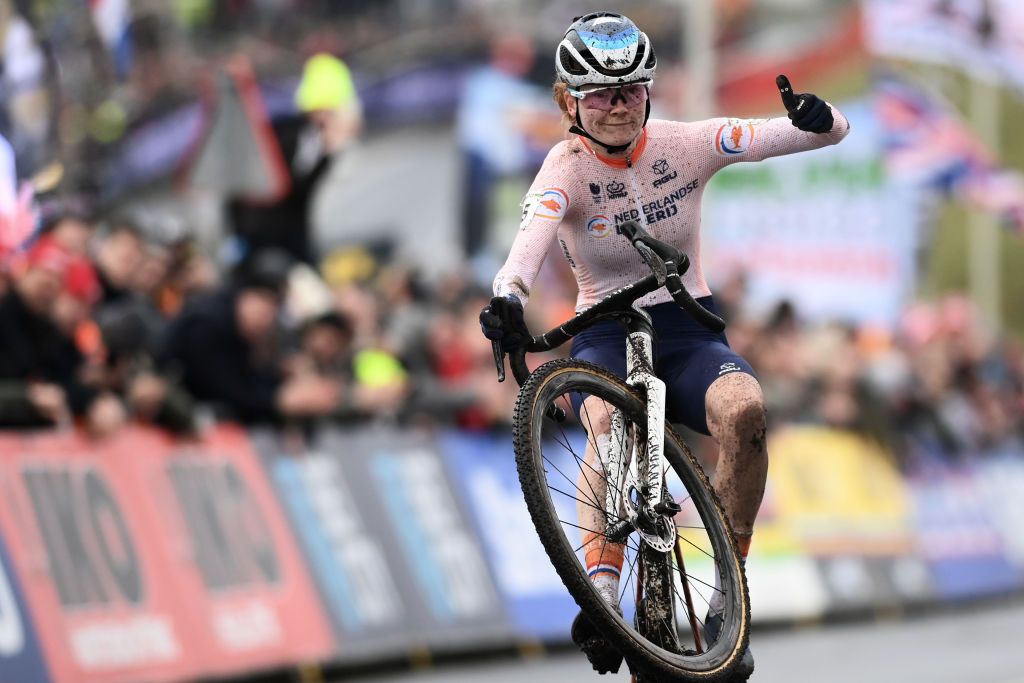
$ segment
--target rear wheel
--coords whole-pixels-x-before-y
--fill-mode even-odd
[[[642,680],[726,681],[748,644],[749,604],[744,576],[729,524],[704,472],[681,439],[670,428],[665,431],[664,498],[678,505],[653,517],[642,514],[646,493],[633,473],[620,486],[608,485],[608,472],[617,469],[608,460],[619,455],[644,462],[646,406],[641,396],[616,376],[590,363],[568,359],[549,362],[530,375],[520,392],[514,416],[514,441],[518,472],[528,509],[546,552],[571,595],[600,632],[619,649]],[[596,565],[606,564],[605,555],[623,558],[617,597],[622,615],[603,597],[588,574],[586,551],[601,553]],[[724,622],[716,642],[704,643],[703,624],[714,597]],[[577,419],[571,408],[573,396],[586,399]],[[553,405],[570,415],[563,423],[551,418]],[[716,570],[721,579],[716,588]]]

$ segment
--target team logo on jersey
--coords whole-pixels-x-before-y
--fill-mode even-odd
[[[675,170],[666,175],[669,169],[668,162],[664,159],[658,159],[651,167],[654,172],[661,176],[653,181],[652,185],[656,188],[676,178],[678,174]]]
[[[609,199],[621,198],[627,196],[627,193],[625,189],[625,185],[620,182],[614,181],[608,184],[607,184],[605,188]]]
[[[572,257],[565,240],[559,239],[560,244],[565,258],[568,263],[572,269],[576,269],[576,264]]]
[[[751,120],[730,119],[719,128],[715,135],[714,145],[716,153],[723,156],[741,155],[747,151],[755,138],[757,121]]]
[[[551,187],[544,189],[540,196],[536,210],[535,215],[538,218],[554,220],[561,220],[565,215],[567,211],[569,203],[569,199],[567,193],[560,188]]]
[[[604,238],[612,232],[612,224],[608,217],[603,215],[596,215],[587,223],[587,230],[590,235],[597,238]]]

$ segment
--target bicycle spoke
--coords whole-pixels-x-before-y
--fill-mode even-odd
[[[579,490],[578,484],[567,476],[566,474],[545,456],[542,456],[544,460],[570,484],[574,486]],[[591,486],[591,493],[593,493],[595,498],[595,504],[597,496]],[[548,488],[554,488],[552,484],[548,483]],[[586,493],[581,491],[584,495]]]
[[[648,641],[648,650],[664,648],[660,656],[676,662],[681,671],[706,672],[711,679],[723,673],[696,655],[705,645],[701,630],[711,605],[727,595],[725,614],[735,621],[735,604],[743,605],[742,586],[715,587],[716,550],[723,547],[721,515],[684,443],[666,429],[664,457],[655,463],[647,450],[643,397],[600,372],[572,360],[553,362],[546,371],[551,379],[533,381],[528,413],[517,408],[517,462],[525,486],[530,483],[548,502],[540,506],[528,496],[529,509],[545,541],[555,532],[560,540],[551,558],[559,572],[573,571],[581,580],[566,584],[581,605],[601,607],[598,596],[618,601],[625,612],[621,620],[610,621],[610,612],[594,622],[601,629],[614,629],[639,642]],[[675,516],[631,519],[637,506],[646,506],[656,496],[687,508]],[[646,491],[646,467],[655,466],[664,488]],[[575,414],[559,424],[545,418],[552,404]],[[644,538],[660,548],[665,541],[676,541],[675,555],[657,552]],[[608,571],[589,577],[588,568]],[[609,537],[614,528],[620,530],[614,543]],[[690,554],[685,564],[679,552]]]
[[[711,609],[711,602],[705,594],[695,584],[691,583],[691,590],[698,595],[710,611]],[[721,590],[695,577],[687,575],[691,579],[715,592],[718,592],[725,596],[726,592]],[[699,615],[697,620],[700,620]]]
[[[586,415],[587,422],[590,429],[588,432],[588,441],[592,446],[597,457],[603,464],[604,460],[601,455],[600,449],[596,442],[596,434],[593,441],[590,441],[590,435],[595,433],[592,422],[590,418],[590,412],[585,405],[580,411]],[[612,493],[612,503],[617,511],[622,506],[624,493],[620,488],[616,488]],[[574,457],[578,459],[582,464],[586,464],[589,469],[603,479],[606,487],[612,484],[606,473],[598,472],[584,460],[580,460],[578,456],[573,452]],[[609,403],[602,401],[606,411],[607,422],[611,425],[612,417],[608,412]],[[620,453],[625,450],[625,445],[620,441]]]
[[[573,553],[578,553],[583,549],[586,544],[581,544],[573,549]],[[623,545],[627,548],[631,550],[635,550],[638,549],[634,546],[629,544],[629,540],[627,537],[627,541]],[[564,521],[560,519],[559,522]],[[572,524],[567,522],[566,522],[566,524]]]
[[[542,456],[545,462],[553,468],[557,472],[563,476],[561,477],[579,490],[580,490],[580,486],[577,482],[579,478],[575,481],[569,478],[559,467],[549,460],[547,456]],[[584,479],[587,479],[587,484],[590,489],[590,493],[594,495],[594,502],[595,504],[599,503],[597,492],[595,492],[594,487],[590,485],[590,480],[585,473]],[[579,472],[583,473],[583,468],[581,468]],[[586,492],[581,491],[582,494],[586,495]],[[579,465],[580,461],[578,459],[577,464]]]
[[[570,446],[568,449],[572,455],[582,476],[587,482],[589,488],[594,496],[595,503],[599,503],[597,494],[593,487],[589,477],[584,471],[582,466],[584,465],[598,477],[604,480],[606,488],[609,483],[607,477],[604,473],[597,471],[594,467],[587,463],[585,458],[578,455]],[[600,461],[600,453],[596,443],[589,440],[589,432],[588,435],[588,441],[593,447],[595,453]],[[568,442],[568,438],[565,434],[564,429],[560,429]]]
[[[580,472],[587,481],[589,487],[596,503],[598,498],[597,493],[593,490],[593,486],[590,482],[589,477],[584,473],[580,464],[586,464],[594,473],[600,477],[603,476],[602,473],[598,472],[585,462],[585,458],[581,458],[568,443],[568,438],[565,434],[564,429],[560,428],[563,436],[566,440],[564,444],[561,444],[569,451],[577,465]],[[545,457],[544,459],[553,467],[556,467],[552,462]],[[559,471],[560,474],[572,483],[565,474]]]
[[[609,544],[613,542],[603,533],[597,530],[589,529],[572,522],[559,518],[558,519],[559,522],[565,525],[579,530],[584,532],[593,533],[606,539]],[[585,543],[574,548],[574,552],[579,552],[587,544]],[[627,538],[625,543],[621,544],[631,549],[635,549],[633,545],[629,545],[629,538]]]
[[[604,513],[612,519],[609,521],[623,521],[626,519],[614,514],[610,513],[586,500],[582,500],[549,484],[548,483],[548,488],[570,499],[594,509],[600,512]]]
[[[714,586],[706,582],[694,575],[688,572],[684,572],[673,564],[673,571],[680,576],[683,581],[688,578],[709,588],[724,595],[725,591]]]
[[[682,540],[714,561],[715,560],[715,556],[694,543],[688,539],[684,536],[677,534],[677,538]]]
[[[621,467],[627,467],[627,457],[626,448],[627,444],[622,440],[626,438],[626,433],[628,430],[628,426],[624,426],[618,445],[620,454],[622,454],[622,458]],[[613,501],[616,506],[623,505],[623,500],[624,492],[621,488],[613,493]],[[609,402],[602,402],[605,408],[606,415],[609,425],[612,425],[613,417],[608,411]],[[617,493],[618,498],[615,497]]]
[[[619,595],[619,603],[621,604],[624,598],[626,588],[628,588],[630,579],[636,575],[635,569],[639,559],[640,550],[639,552],[639,545],[634,555],[634,559],[630,566],[629,576],[627,577],[626,581],[622,582],[622,589]]]

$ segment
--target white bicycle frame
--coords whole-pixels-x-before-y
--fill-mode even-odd
[[[627,384],[633,387],[642,388],[646,399],[646,454],[646,471],[640,472],[636,445],[627,432],[626,419],[618,409],[612,414],[609,444],[605,454],[598,453],[606,474],[605,509],[609,520],[618,519],[623,506],[627,521],[635,527],[639,515],[643,514],[649,519],[655,519],[655,509],[662,501],[662,477],[664,461],[664,439],[666,384],[651,372],[653,368],[653,339],[650,330],[650,319],[647,313],[634,306],[634,310],[647,324],[647,328],[629,332],[626,343]],[[624,487],[629,482],[632,488],[639,484],[637,505],[642,507],[640,512],[629,504],[623,504]],[[657,536],[644,533],[644,537],[652,547],[667,553],[673,545]]]

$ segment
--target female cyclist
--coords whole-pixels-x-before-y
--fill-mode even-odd
[[[528,338],[523,316],[533,283],[552,241],[557,239],[578,283],[577,311],[590,306],[614,290],[642,279],[650,271],[617,226],[630,220],[640,220],[654,237],[673,245],[689,256],[691,265],[683,277],[685,286],[705,308],[716,310],[700,262],[700,203],[705,186],[714,173],[733,162],[755,161],[839,143],[850,129],[841,112],[813,94],[793,94],[785,77],[776,79],[789,117],[763,120],[713,119],[695,122],[651,121],[649,96],[658,63],[648,37],[623,15],[601,11],[578,18],[570,25],[556,51],[554,98],[570,126],[571,138],[556,145],[550,152],[522,204],[522,222],[508,258],[493,281],[494,297],[480,315],[484,335],[511,350]],[[762,391],[748,362],[730,349],[725,335],[709,332],[680,309],[663,288],[638,301],[651,316],[660,342],[654,370],[667,384],[667,419],[713,437],[720,448],[714,486],[732,525],[741,554],[746,557],[766,480],[765,406]],[[612,320],[591,327],[575,338],[570,355],[596,363],[625,378],[625,330]],[[597,589],[616,608],[624,551],[593,532],[584,536],[586,567]],[[592,658],[616,656],[582,615],[573,625],[573,639]],[[600,529],[605,523],[596,505],[578,504],[581,528]],[[713,643],[721,626],[714,598],[704,626],[707,640]],[[589,445],[585,456],[591,473],[600,472],[600,461]],[[746,651],[741,673],[753,672],[753,658]],[[609,425],[589,426],[599,442]],[[592,473],[585,485],[594,491],[599,477]],[[593,416],[607,412],[587,409]]]

